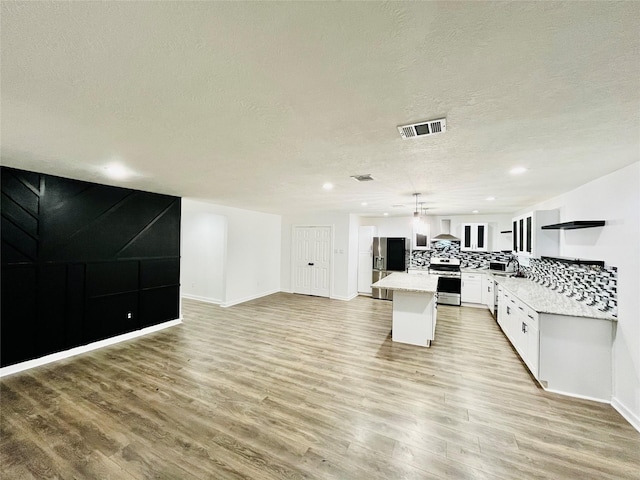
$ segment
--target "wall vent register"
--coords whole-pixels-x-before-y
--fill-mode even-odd
[[[375,179],[370,175],[372,174],[364,174],[360,175],[353,175],[350,177],[359,182],[373,181]]]

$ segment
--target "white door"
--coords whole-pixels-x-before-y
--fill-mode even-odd
[[[309,228],[295,227],[294,232],[293,244],[294,252],[294,265],[293,292],[296,293],[310,294],[311,288],[311,269],[308,264],[312,263],[311,256],[311,236],[312,232]]]
[[[329,297],[330,293],[330,282],[331,262],[332,240],[331,227],[294,227],[293,245],[294,253],[294,271],[293,292],[302,294]]]

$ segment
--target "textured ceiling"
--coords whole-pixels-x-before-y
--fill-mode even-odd
[[[509,213],[557,195],[640,159],[640,6],[639,2],[408,2],[69,2],[51,3],[2,1],[1,24],[1,164],[69,177],[203,199],[229,206],[276,213],[324,210],[365,214],[409,214],[414,208],[413,192],[421,192],[424,205],[432,214]],[[402,141],[395,126],[445,116],[449,126],[445,134]],[[117,157],[137,175],[125,182],[106,179],[103,166]],[[527,174],[513,178],[507,171],[518,164],[530,168]],[[376,181],[357,184],[350,175],[371,174]],[[336,184],[332,192],[321,189],[324,181]]]

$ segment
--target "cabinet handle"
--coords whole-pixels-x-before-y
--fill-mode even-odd
[[[522,325],[522,331],[523,333],[527,333],[527,324],[523,322]]]
[[[533,320],[533,316],[531,315],[527,315],[529,318]]]
[[[524,311],[523,307],[518,306],[518,308],[522,311]]]
[[[510,308],[508,305],[506,308],[506,312],[509,316],[510,314]]]
[[[308,263],[309,266],[314,266],[314,263]]]

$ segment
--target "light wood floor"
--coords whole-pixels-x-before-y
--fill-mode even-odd
[[[84,478],[343,479],[533,479],[640,479],[640,435],[610,406],[546,393],[537,387],[490,315],[485,310],[440,306],[435,342],[430,350],[390,342],[391,303],[360,297],[349,302],[281,293],[226,309],[193,301],[183,301],[184,324],[129,342],[7,377],[1,380],[0,479]]]

